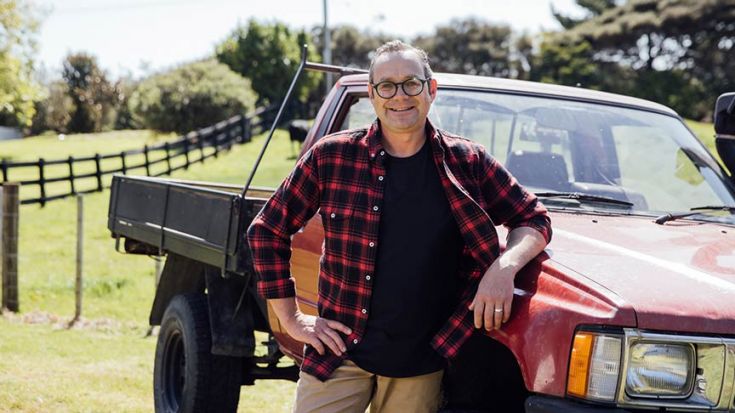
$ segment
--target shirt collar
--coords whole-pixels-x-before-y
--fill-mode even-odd
[[[371,160],[377,159],[380,155],[381,151],[384,151],[384,147],[382,141],[382,136],[380,122],[376,117],[376,119],[369,128],[366,136]],[[438,129],[435,128],[431,121],[427,118],[426,122],[425,131],[427,139],[429,139],[434,153],[438,152],[442,153],[443,152],[441,144],[441,135]]]

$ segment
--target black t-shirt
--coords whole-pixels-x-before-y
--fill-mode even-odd
[[[431,339],[448,319],[456,304],[456,276],[463,244],[459,229],[452,214],[431,153],[429,141],[414,155],[407,158],[386,157],[386,184],[380,222],[378,247],[372,294],[365,334],[360,345],[350,351],[350,358],[360,367],[375,374],[392,377],[409,377],[438,371],[444,367],[444,360],[430,345]]]

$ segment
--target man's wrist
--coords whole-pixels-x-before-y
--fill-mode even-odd
[[[502,254],[497,261],[497,268],[500,273],[511,275],[513,278],[520,269],[520,264],[518,260],[514,260],[509,254]]]

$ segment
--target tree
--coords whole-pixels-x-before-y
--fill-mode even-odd
[[[0,125],[13,126],[30,126],[35,110],[34,101],[42,97],[41,88],[33,79],[34,63],[33,58],[37,49],[35,38],[38,31],[39,21],[31,4],[23,0],[0,0]]]
[[[570,29],[592,18],[600,15],[604,12],[617,6],[621,2],[618,0],[575,0],[578,6],[586,10],[586,16],[581,18],[574,18],[559,12],[551,5],[552,14],[559,23],[566,29]]]
[[[600,89],[600,81],[597,65],[591,60],[594,53],[589,42],[567,43],[557,41],[552,37],[546,36],[540,45],[538,54],[534,58],[534,63],[531,73],[531,80],[550,83],[572,86],[580,85],[589,88]]]
[[[74,110],[74,105],[70,96],[67,83],[61,80],[50,83],[47,87],[46,97],[36,102],[35,106],[36,110],[31,127],[31,134],[39,134],[48,130],[64,133],[68,132],[67,126],[71,119],[71,114]]]
[[[367,31],[361,32],[353,26],[349,25],[340,25],[330,29],[332,56],[332,63],[336,65],[366,69],[368,68],[372,57],[372,52],[383,44],[395,38],[384,33],[374,34]],[[316,26],[312,31],[312,37],[316,49],[320,54],[323,50],[323,26]]]
[[[216,47],[216,56],[219,61],[227,65],[234,71],[251,80],[253,90],[258,94],[258,103],[262,104],[279,102],[284,98],[294,74],[301,60],[301,44],[309,44],[309,61],[319,61],[319,54],[311,43],[308,35],[303,32],[295,34],[283,23],[262,24],[254,20],[250,20],[246,27],[240,26],[235,29],[230,36]],[[303,74],[294,95],[302,101],[318,83],[318,77],[313,73],[308,72]]]
[[[532,36],[526,33],[521,33],[514,41],[510,57],[511,73],[511,78],[529,80],[530,78],[534,56],[534,40]]]
[[[699,89],[712,100],[718,94],[735,88],[735,61],[732,57],[735,50],[735,3],[729,0],[631,0],[626,4],[606,11],[599,16],[580,24],[562,35],[572,42],[588,41],[596,52],[594,57],[597,62],[613,62],[636,70],[642,82],[650,82],[653,77],[661,78],[666,77],[652,72],[677,71],[686,88],[693,88],[684,93],[694,93]],[[682,105],[677,110],[689,116],[702,117],[707,112]],[[670,82],[661,81],[660,85],[668,87],[667,94],[677,94],[681,91],[674,88],[682,85],[681,81]],[[642,97],[651,98],[656,96],[641,95],[639,91],[652,89],[644,87],[651,83],[639,83],[630,91]]]
[[[73,109],[68,126],[68,131],[80,133],[98,132],[107,127],[111,127],[114,122],[114,110],[117,105],[119,96],[117,89],[107,79],[106,73],[100,69],[94,56],[83,53],[69,54],[63,63],[62,77],[66,82],[73,105]]]
[[[142,81],[130,98],[130,108],[138,123],[148,128],[163,131],[173,131],[183,134],[215,123],[254,108],[255,96],[248,80],[242,77],[214,59],[186,64],[167,73],[156,75]]]
[[[437,27],[435,34],[431,36],[419,36],[413,42],[428,52],[433,70],[445,72],[504,77],[511,77],[511,60],[512,31],[508,25],[496,25],[473,18],[463,20],[454,19],[447,25]]]

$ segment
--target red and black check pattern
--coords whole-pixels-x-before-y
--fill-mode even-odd
[[[320,263],[318,311],[321,317],[342,322],[353,330],[345,339],[348,349],[358,344],[363,335],[370,307],[371,283],[379,240],[379,224],[386,174],[379,124],[376,120],[372,127],[336,133],[321,139],[303,156],[253,221],[247,234],[255,270],[258,276],[258,290],[266,299],[291,297],[295,295],[295,284],[290,272],[290,239],[319,209],[325,231],[324,251]],[[499,255],[498,237],[494,225],[505,225],[510,229],[527,225],[541,232],[548,242],[551,237],[550,220],[544,207],[533,194],[525,190],[481,145],[436,129],[427,121],[427,136],[432,148],[433,157],[453,213],[465,241],[460,274],[461,294],[456,311],[432,340],[432,345],[443,357],[452,358],[474,330],[473,320],[468,308],[483,273]],[[302,370],[322,380],[328,379],[343,359],[331,353],[321,356],[307,345]]]

